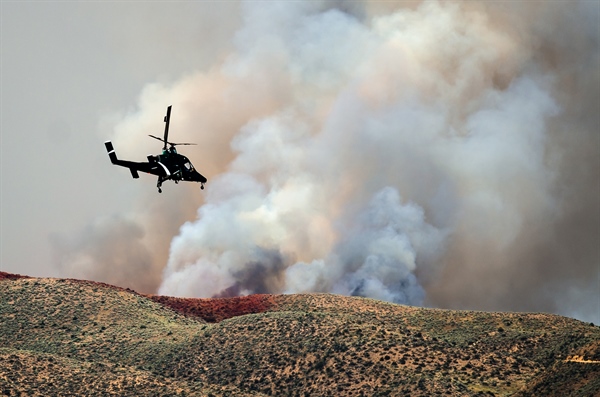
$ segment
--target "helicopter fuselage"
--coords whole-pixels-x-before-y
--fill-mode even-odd
[[[185,181],[198,182],[202,183],[206,182],[206,178],[196,171],[189,159],[185,156],[177,153],[173,147],[169,150],[164,150],[162,154],[158,155],[149,155],[147,158],[149,163],[156,166],[154,168],[159,171],[158,175],[164,180]],[[156,167],[157,164],[160,168]]]
[[[158,182],[157,186],[160,192],[160,187],[165,180],[172,180],[176,182],[183,181],[196,182],[201,183],[202,189],[207,179],[197,171],[186,156],[177,153],[174,148],[168,150],[164,150],[162,154],[158,155],[147,155],[148,162],[137,162],[122,160],[118,159],[115,151],[111,142],[107,141],[105,144],[110,159],[113,164],[125,167],[129,169],[133,178],[139,178],[139,172],[142,172],[158,176]]]

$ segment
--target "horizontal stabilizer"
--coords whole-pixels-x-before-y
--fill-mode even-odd
[[[139,178],[139,175],[137,170],[133,168],[129,168],[130,171],[133,178],[135,179]]]

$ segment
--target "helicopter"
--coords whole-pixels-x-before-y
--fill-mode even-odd
[[[174,143],[168,141],[168,136],[171,110],[172,106],[168,106],[166,115],[164,119],[165,124],[164,139],[150,134],[149,136],[164,143],[162,150],[162,154],[156,155],[147,155],[147,162],[139,162],[127,161],[118,159],[111,141],[106,141],[105,146],[112,164],[128,168],[133,178],[139,178],[138,170],[139,171],[159,176],[158,177],[157,187],[160,194],[162,191],[161,186],[164,181],[169,180],[173,180],[176,184],[181,181],[197,182],[201,184],[201,189],[204,189],[204,184],[208,181],[205,177],[195,170],[188,158],[178,153],[175,147],[179,145],[196,145],[193,143]]]

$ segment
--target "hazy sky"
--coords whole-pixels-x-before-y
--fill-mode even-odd
[[[53,266],[50,242],[54,236],[76,234],[99,217],[111,217],[132,207],[132,198],[140,190],[154,190],[155,180],[135,181],[127,178],[108,162],[103,142],[113,136],[111,118],[135,110],[138,97],[146,84],[153,82],[170,82],[191,71],[201,70],[207,61],[225,49],[211,44],[227,42],[221,36],[232,35],[232,27],[226,23],[236,18],[233,3],[177,2],[173,4],[166,2],[2,2],[1,16],[2,86],[2,175],[2,270],[36,276],[55,276],[60,273]],[[146,132],[160,135],[162,128],[162,111],[156,115],[157,129]],[[130,153],[132,160],[144,160],[146,153]],[[199,204],[202,199],[198,191],[189,192]],[[157,195],[156,200],[168,201],[168,197]],[[140,134],[140,141],[151,140]],[[194,159],[194,148],[187,152]],[[161,145],[157,143],[153,147],[157,152]],[[160,107],[169,105],[166,98]]]
[[[600,30],[598,1],[540,2],[330,1],[58,2],[1,2],[1,270],[29,275],[89,278],[149,292],[190,296],[221,296],[259,292],[285,293],[318,291],[360,295],[404,303],[466,309],[548,311],[600,323]],[[173,104],[170,139],[199,144],[180,149],[209,180],[204,192],[197,185],[165,183],[158,195],[154,176],[133,180],[127,170],[110,164],[102,142],[112,139],[119,158],[141,161],[161,147],[146,134],[161,135],[166,107]]]

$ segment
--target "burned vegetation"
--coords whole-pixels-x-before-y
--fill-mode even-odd
[[[153,395],[218,396],[518,396],[600,396],[600,327],[564,317],[542,314],[491,313],[416,308],[361,298],[319,294],[295,295],[261,295],[233,298],[195,299],[146,296],[104,284],[60,279],[43,279],[3,276],[0,282],[0,395],[82,395],[149,396]]]

